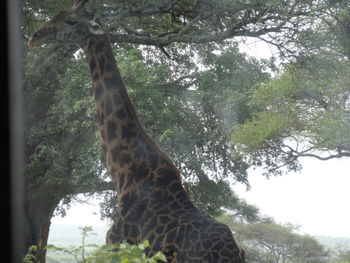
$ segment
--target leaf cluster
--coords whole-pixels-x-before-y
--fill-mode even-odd
[[[117,262],[124,263],[149,263],[166,262],[166,259],[163,253],[159,252],[155,253],[153,256],[149,257],[146,256],[145,252],[149,245],[149,241],[144,241],[143,243],[136,245],[131,245],[125,241],[118,245],[106,245],[99,247],[93,244],[85,244],[85,239],[87,236],[92,234],[93,229],[90,227],[81,227],[82,233],[82,243],[80,246],[71,248],[58,247],[53,245],[48,245],[46,249],[50,249],[54,251],[61,251],[66,253],[73,257],[77,263],[106,263],[110,262],[117,263]],[[86,252],[90,248],[95,248],[95,251]],[[29,263],[32,261],[24,262],[25,263]]]

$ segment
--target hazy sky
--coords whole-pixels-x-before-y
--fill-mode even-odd
[[[262,213],[271,216],[279,223],[291,223],[301,225],[301,232],[313,235],[324,235],[350,237],[350,157],[336,160],[322,161],[314,159],[305,159],[302,161],[303,167],[302,171],[268,179],[262,176],[260,171],[250,171],[249,180],[251,184],[251,190],[247,192],[244,187],[238,185],[233,187],[234,191],[248,202],[259,207]]]

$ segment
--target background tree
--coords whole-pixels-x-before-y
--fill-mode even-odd
[[[235,235],[246,251],[247,259],[251,262],[281,263],[310,262],[320,263],[323,262],[329,262],[329,252],[313,237],[296,233],[297,227],[289,224],[283,225],[277,224],[271,218],[261,217],[256,221],[250,222],[247,224],[238,223],[232,216],[226,215],[220,217],[219,220],[227,224],[235,233]]]
[[[350,262],[350,249],[348,248],[339,246],[333,251],[334,257],[332,258],[332,262],[337,263],[346,263]]]
[[[269,79],[266,69],[267,65],[239,53],[235,37],[260,37],[286,51],[293,51],[287,43],[313,26],[314,17],[321,17],[329,2],[296,0],[252,1],[165,0],[161,1],[90,1],[89,6],[103,22],[110,36],[123,78],[146,129],[174,160],[182,171],[194,202],[203,210],[212,215],[220,214],[224,206],[240,214],[247,212],[254,214],[254,209],[241,209],[242,202],[230,191],[229,179],[247,184],[246,171],[250,164],[239,154],[232,158],[236,148],[230,137],[231,130],[239,123],[252,116],[247,94],[252,87]],[[26,184],[25,208],[27,220],[26,246],[33,244],[39,245],[37,260],[44,263],[46,243],[51,219],[54,212],[64,214],[66,208],[77,193],[90,193],[112,188],[101,160],[89,79],[84,59],[75,47],[50,46],[40,49],[27,49],[24,45],[23,60],[26,128],[25,132]],[[24,38],[29,35],[44,21],[59,10],[71,6],[71,1],[24,0],[22,8],[23,12],[22,30]],[[105,214],[109,215],[111,201],[107,200],[103,205],[106,209]],[[56,207],[62,201],[63,206]]]
[[[348,134],[350,134],[350,84],[349,79],[350,69],[348,47],[348,26],[350,5],[347,1],[338,1],[339,6],[323,10],[326,15],[317,20],[318,26],[298,35],[294,45],[300,50],[295,60],[291,61],[270,81],[259,85],[249,94],[249,103],[252,117],[242,125],[237,126],[233,134],[233,140],[236,144],[239,155],[246,154],[248,164],[265,167],[266,174],[279,174],[283,171],[296,170],[301,168],[299,161],[300,157],[312,157],[321,160],[327,160],[335,158],[350,157],[350,142]]]

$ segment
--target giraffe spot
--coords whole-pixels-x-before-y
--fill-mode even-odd
[[[201,227],[201,223],[199,222],[195,222],[197,221],[193,222],[192,221],[192,226],[197,229],[199,229]]]
[[[124,189],[128,189],[129,188],[133,185],[135,184],[135,178],[130,174],[128,174],[126,178],[126,182],[124,188]]]
[[[167,215],[171,213],[171,211],[166,207],[162,209],[157,211],[157,214]],[[170,220],[171,219],[167,220],[170,221]]]
[[[116,111],[116,116],[117,118],[122,120],[126,118],[126,113],[124,109],[122,108]]]
[[[145,162],[143,162],[139,164],[133,164],[130,168],[130,177],[134,177],[136,181],[139,181],[144,178],[148,176],[149,168],[148,170],[147,166]]]
[[[93,81],[96,82],[99,78],[99,74],[97,71],[93,76]]]
[[[154,170],[157,168],[158,162],[158,155],[154,153],[152,153],[148,155],[148,161],[151,169]]]
[[[124,236],[128,236],[129,230],[129,225],[125,224],[124,223],[124,228],[122,232],[123,232]]]
[[[104,76],[105,66],[105,60],[103,56],[98,58],[99,68],[102,76],[103,74]]]
[[[91,58],[89,62],[90,71],[93,72],[96,68],[96,62],[95,58]]]
[[[95,100],[98,100],[103,94],[103,89],[101,85],[96,85],[94,90]]]
[[[123,102],[123,101],[119,94],[118,95],[117,93],[113,95],[113,99],[115,104],[118,105],[122,104]]]
[[[232,257],[232,253],[231,253],[230,249],[226,249],[221,252],[221,256],[229,258]],[[233,241],[228,241],[231,242]]]
[[[164,226],[158,226],[156,229],[156,233],[159,234],[163,233],[164,231]]]
[[[177,227],[178,225],[177,221],[174,221],[170,222],[168,225],[167,223],[166,230],[164,231],[169,232],[173,229]]]
[[[176,229],[175,229],[171,231],[167,234],[166,238],[166,242],[169,243],[175,242],[174,241],[176,237]]]
[[[120,76],[118,76],[115,74],[110,77],[105,77],[104,79],[104,83],[105,83],[107,88],[110,89],[115,88],[122,83],[121,82]]]
[[[98,42],[95,46],[95,53],[97,54],[101,52],[102,52],[106,45],[105,41],[102,41]]]
[[[102,113],[98,115],[98,120],[100,125],[102,126],[104,123],[105,116],[103,112]]]
[[[138,236],[138,230],[136,226],[132,226],[131,229],[131,236],[135,237]]]
[[[177,263],[178,262],[186,262],[187,258],[186,254],[184,253],[180,253],[182,252],[176,254]],[[205,262],[214,262],[212,261],[208,260]]]
[[[176,172],[170,169],[164,168],[159,168],[157,171],[157,172],[159,176],[157,179],[156,185],[161,188],[169,186],[169,184],[175,181],[177,181],[179,180],[176,174]]]
[[[108,121],[107,126],[107,138],[108,142],[109,142],[117,138],[117,126],[116,122],[112,121]]]
[[[119,163],[121,167],[131,162],[131,159],[130,154],[126,153],[122,153],[119,158]]]
[[[180,191],[176,196],[176,200],[183,204],[188,201],[188,197],[186,193],[184,191]]]
[[[134,208],[132,209],[130,210],[132,211],[128,210],[130,211],[128,216],[124,219],[126,219],[126,221],[130,222],[134,222],[138,220],[139,219],[141,215],[140,214],[141,211],[138,209]]]
[[[169,206],[170,211],[175,211],[181,208],[181,207],[179,203],[175,201],[176,202],[172,202]]]
[[[137,147],[134,151],[134,155],[135,159],[139,160],[140,159],[144,159],[142,158],[146,156],[146,152],[144,150],[142,146]]]
[[[108,96],[106,99],[106,114],[109,115],[112,113],[112,102],[110,98]]]
[[[212,242],[209,240],[204,240],[202,243],[202,245],[205,250],[210,250],[208,249],[212,246]]]
[[[90,40],[88,44],[88,50],[91,50],[94,45],[95,45],[95,41],[94,40]]]
[[[153,233],[151,233],[147,238],[151,243],[156,237],[157,236]]]
[[[120,202],[121,214],[123,214],[125,215],[135,203],[137,199],[136,193],[134,192],[130,192],[125,194],[121,197]]]
[[[107,62],[105,66],[105,71],[108,72],[116,70],[115,69],[114,65],[110,63]]]
[[[148,225],[148,228],[152,230],[153,231],[156,227],[158,225],[157,222],[157,218],[155,217],[154,216]]]
[[[137,135],[136,128],[135,124],[128,122],[128,123],[122,126],[122,138],[125,140],[129,140]]]
[[[133,142],[131,146],[133,149],[138,147],[140,143],[138,139],[134,139],[136,140],[133,140]]]
[[[170,220],[171,222],[171,218],[170,217],[165,215],[166,216],[161,216],[159,217],[161,224],[167,224]]]
[[[170,192],[174,193],[178,192],[182,190],[182,186],[180,182],[176,182],[172,184],[170,184],[172,185],[168,188]]]
[[[141,211],[146,211],[148,207],[148,199],[143,199],[145,200],[142,200],[138,206],[138,210]]]
[[[126,150],[129,148],[126,146],[119,145],[114,147],[110,150],[114,163],[116,161],[117,161],[122,151]]]

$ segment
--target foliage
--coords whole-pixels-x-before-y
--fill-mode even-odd
[[[35,256],[36,250],[37,252],[37,247],[33,245],[28,248],[28,252],[27,253],[24,257],[23,259],[23,263],[34,263],[36,258]]]
[[[232,216],[226,215],[220,219],[229,225],[229,226],[233,231],[237,239],[242,245],[246,251],[247,261],[252,262],[280,263],[305,262],[313,262],[317,263],[324,262],[329,262],[329,251],[314,238],[310,236],[296,233],[297,227],[290,224],[281,225],[276,223],[270,218],[266,218],[256,222],[245,224],[237,223]]]
[[[106,245],[99,247],[93,244],[85,244],[85,238],[91,234],[92,228],[90,227],[81,227],[82,233],[82,242],[80,246],[71,248],[65,248],[59,247],[52,245],[48,245],[47,248],[56,251],[62,251],[68,254],[75,259],[76,263],[106,263],[110,262],[117,263],[115,262],[128,263],[149,263],[166,262],[165,256],[160,252],[158,252],[150,258],[146,256],[144,251],[149,247],[149,242],[145,240],[142,244],[136,245],[132,245],[124,242],[119,245]],[[92,247],[97,249],[91,252],[87,252],[87,249]]]
[[[255,86],[250,93],[248,101],[251,111],[251,115],[243,124],[236,126],[231,136],[236,145],[236,154],[244,155],[247,162],[251,165],[264,167],[267,175],[280,174],[284,171],[301,169],[299,158],[304,157],[312,157],[322,160],[328,160],[333,158],[350,157],[350,142],[348,134],[350,133],[350,113],[349,103],[350,85],[349,81],[350,67],[349,60],[344,45],[340,40],[344,35],[344,24],[350,16],[343,10],[348,10],[345,6],[341,6],[346,9],[329,9],[340,14],[338,20],[333,13],[323,19],[317,28],[310,29],[307,35],[300,34],[295,43],[301,51],[294,61],[288,63],[279,74],[269,81]]]

